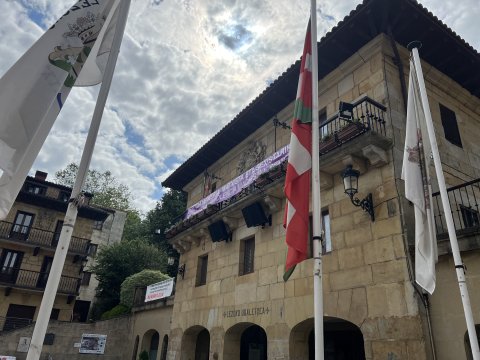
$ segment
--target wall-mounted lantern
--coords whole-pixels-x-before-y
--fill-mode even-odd
[[[361,207],[362,209],[370,215],[372,221],[376,220],[375,219],[373,205],[372,195],[370,192],[364,199],[360,200],[354,196],[358,191],[358,180],[360,173],[359,171],[352,168],[352,165],[348,165],[345,170],[341,173],[343,180],[345,193],[349,196],[353,205]]]

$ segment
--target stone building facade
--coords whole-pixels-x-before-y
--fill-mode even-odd
[[[70,188],[46,181],[47,174],[37,170],[35,177],[28,177],[6,219],[0,223],[0,331],[8,331],[28,325],[36,319],[50,270],[71,192]],[[95,253],[99,245],[110,239],[111,242],[120,241],[126,215],[122,212],[88,205],[92,195],[86,194],[86,205],[80,208],[50,319],[64,321],[86,321],[90,306],[94,298],[95,281],[85,266],[94,260]]]
[[[430,297],[423,296],[414,281],[413,263],[414,226],[412,206],[405,199],[401,174],[405,128],[409,53],[406,47],[411,40],[421,40],[423,44],[420,54],[446,180],[452,194],[451,205],[456,212],[456,223],[465,262],[472,265],[467,272],[475,320],[480,323],[480,299],[477,292],[480,273],[478,266],[478,180],[480,169],[476,139],[480,132],[480,79],[472,75],[480,71],[480,55],[418,3],[410,0],[374,1],[362,3],[319,42],[320,169],[322,218],[324,226],[323,287],[325,341],[325,358],[372,359],[431,359],[436,352],[438,359],[468,359],[468,346],[465,342],[466,327],[440,209],[438,196],[434,194],[436,222],[440,253],[436,292]],[[283,281],[286,251],[283,221],[285,199],[283,193],[286,146],[290,140],[290,132],[285,127],[291,120],[299,71],[299,61],[284,73],[195,154],[176,170],[162,185],[188,192],[188,212],[168,232],[171,243],[181,255],[175,295],[167,360],[224,359],[313,359],[313,260],[308,260],[299,265],[288,281]],[[349,164],[360,172],[358,198],[372,194],[374,219],[359,207],[354,206],[345,192],[341,173]],[[340,101],[353,105],[353,125],[343,119],[338,112]]]

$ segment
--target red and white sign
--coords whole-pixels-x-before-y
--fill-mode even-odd
[[[145,298],[145,302],[147,302],[164,298],[169,297],[172,293],[173,289],[173,285],[174,279],[172,278],[158,283],[147,286]]]

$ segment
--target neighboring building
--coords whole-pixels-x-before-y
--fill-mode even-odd
[[[0,221],[0,332],[27,325],[36,319],[43,294],[49,274],[71,192],[70,188],[46,181],[47,174],[37,170],[35,177],[28,177],[5,221]],[[52,312],[51,319],[66,321],[86,321],[91,303],[94,298],[95,283],[92,276],[85,270],[85,266],[92,260],[98,246],[104,243],[120,241],[125,219],[125,213],[89,205],[92,195],[86,193],[86,204],[79,209],[78,215]]]
[[[319,41],[319,96],[321,127],[320,153],[322,214],[325,237],[323,264],[325,358],[366,359],[432,359],[432,342],[438,359],[467,359],[466,327],[452,260],[445,238],[445,228],[437,194],[434,200],[440,255],[436,290],[427,307],[413,280],[414,209],[405,199],[401,174],[405,128],[409,53],[406,47],[411,40],[423,41],[420,55],[447,183],[462,251],[475,321],[480,324],[480,253],[478,208],[480,164],[478,140],[480,133],[480,54],[414,0],[366,0]],[[298,60],[196,153],[164,181],[163,186],[188,192],[188,211],[186,216],[168,231],[169,240],[181,255],[166,359],[189,359],[313,359],[313,298],[312,259],[301,263],[287,282],[282,280],[286,251],[283,218],[285,201],[283,190],[285,164],[290,131],[279,125],[291,122],[299,72]],[[345,193],[341,173],[349,165],[360,171],[359,199],[372,193],[375,219],[355,205]],[[340,101],[353,104],[353,125],[340,116],[338,111]],[[164,359],[159,353],[150,359]]]

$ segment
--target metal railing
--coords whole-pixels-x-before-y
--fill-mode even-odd
[[[386,107],[366,96],[353,103],[352,119],[348,119],[341,117],[339,113],[332,116],[320,125],[320,145],[319,150],[321,155],[326,153],[359,136],[368,131],[374,131],[382,135],[386,135],[385,124],[385,115]]]
[[[9,331],[17,329],[23,328],[33,323],[32,319],[25,318],[9,317],[0,317],[0,332],[3,331]]]
[[[60,233],[40,229],[29,226],[20,225],[4,221],[0,221],[0,238],[6,239],[19,242],[26,243],[38,246],[53,248],[57,246],[60,235]],[[90,240],[73,236],[72,235],[69,251],[85,255],[89,253]]]
[[[49,273],[45,273],[22,269],[9,267],[2,267],[0,270],[0,284],[9,286],[10,287],[17,287],[21,288],[42,290],[45,288],[48,278]],[[78,294],[81,279],[67,276],[61,276],[61,277],[57,292],[70,295],[74,295]]]
[[[480,231],[480,215],[479,211],[480,189],[480,178],[472,181],[446,189],[450,205],[456,233],[459,235],[475,233]],[[448,236],[448,231],[441,199],[439,191],[432,194],[433,207],[436,230],[438,238]]]

